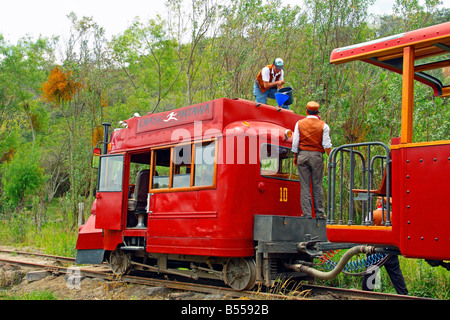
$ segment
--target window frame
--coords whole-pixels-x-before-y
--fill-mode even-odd
[[[287,174],[285,173],[280,173],[278,172],[273,175],[271,175],[263,174],[263,169],[262,167],[263,163],[262,152],[263,148],[269,145],[273,147],[277,147],[278,149],[283,148],[287,150],[292,152],[289,147],[269,143],[265,143],[261,144],[259,152],[260,152],[259,156],[260,162],[260,175],[265,178],[279,180],[290,181],[295,182],[299,182],[299,177],[298,172],[294,171],[298,168],[292,168],[293,172],[286,173],[290,176],[287,178],[280,176],[282,174]],[[276,158],[278,166],[279,169],[280,167],[280,153],[278,150],[278,158]],[[293,161],[293,157],[289,157],[288,156],[287,161]],[[295,179],[291,179],[292,176],[298,177]],[[291,167],[291,165],[289,162],[289,166]]]
[[[124,154],[113,154],[111,155],[104,155],[100,157],[99,162],[98,182],[97,183],[97,192],[121,192],[123,191],[124,181],[124,172],[125,172],[124,168],[125,158]],[[103,172],[104,174],[105,170],[108,170],[107,165],[105,169],[104,167],[103,169],[103,161],[108,161],[106,160],[111,159],[114,158],[121,158],[121,165],[122,163],[121,172],[121,181],[120,188],[119,190],[113,189],[115,190],[109,190],[107,189],[105,190],[101,188],[102,186],[101,181],[102,183]],[[106,172],[105,177],[107,177],[107,171]]]
[[[180,143],[172,145],[156,147],[151,149],[150,162],[150,192],[153,193],[176,192],[190,191],[207,190],[216,189],[217,164],[218,144],[217,139],[207,139],[205,140],[192,141],[185,143]],[[205,143],[210,143],[214,141],[214,153],[213,176],[212,184],[203,186],[195,186],[195,158],[197,145],[202,145]],[[175,174],[174,151],[177,148],[191,145],[191,159],[189,167],[190,169],[190,185],[187,187],[174,187],[173,182]],[[170,149],[169,184],[169,188],[154,188],[154,184],[153,181],[156,164],[156,155],[158,150]]]

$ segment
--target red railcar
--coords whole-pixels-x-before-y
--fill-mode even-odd
[[[331,63],[338,64],[359,60],[402,74],[403,81],[401,137],[392,139],[391,147],[376,143],[365,143],[342,146],[334,150],[330,158],[329,203],[329,217],[327,233],[329,241],[378,244],[396,247],[403,256],[414,258],[424,258],[447,267],[450,266],[442,261],[450,259],[450,198],[447,193],[450,188],[450,140],[413,143],[414,80],[431,87],[436,97],[450,97],[450,86],[448,75],[450,68],[450,22],[344,48],[335,49],[331,55]],[[362,216],[356,224],[357,217],[351,208],[345,215],[335,200],[341,196],[339,189],[340,181],[336,171],[344,154],[354,156],[352,170],[356,168],[359,160],[358,151],[361,147],[365,148],[363,154],[365,180],[352,183],[348,197],[350,202],[362,202],[366,205]],[[385,197],[387,206],[382,225],[374,225],[371,207],[373,199],[378,196]],[[384,160],[385,166],[383,170],[375,170],[376,157]],[[381,154],[373,153],[377,144],[382,150]],[[375,185],[377,171],[380,178]],[[372,152],[366,150],[372,146]]]
[[[293,164],[291,129],[301,117],[289,110],[243,100],[219,99],[167,112],[131,118],[121,123],[121,127],[113,132],[109,145],[110,151],[100,157],[98,189],[89,220],[79,230],[77,263],[99,263],[106,259],[116,273],[126,272],[131,266],[192,277],[211,277],[223,280],[236,289],[247,289],[257,282],[271,283],[284,272],[286,276],[296,276],[292,271],[283,270],[282,263],[300,255],[293,244],[287,251],[263,249],[263,243],[279,241],[296,243],[312,236],[326,242],[325,220],[311,219],[302,222],[299,198],[300,191],[297,169]]]

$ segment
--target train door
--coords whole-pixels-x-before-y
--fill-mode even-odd
[[[217,214],[215,192],[215,167],[216,144],[214,140],[206,141],[156,148],[152,150],[150,186],[147,250],[153,252],[159,252],[177,249],[178,253],[185,249],[190,254],[209,254],[211,249],[211,233],[214,227]]]
[[[122,222],[123,192],[124,158],[124,154],[118,155],[105,155],[100,158],[98,188],[96,195],[96,222],[95,227],[99,229],[116,230],[121,230]]]
[[[129,176],[128,187],[128,196],[127,211],[126,224],[127,228],[138,229],[146,229],[147,221],[149,185],[150,175],[150,150],[145,150],[130,154]]]
[[[263,143],[260,149],[260,172],[262,179],[258,186],[260,192],[259,193],[261,200],[257,202],[263,204],[258,208],[258,212],[264,214],[271,214],[278,213],[284,215],[299,215],[301,211],[300,200],[300,188],[298,170],[293,163],[294,155],[289,147]]]

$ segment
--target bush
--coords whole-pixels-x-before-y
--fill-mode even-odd
[[[40,155],[36,148],[29,148],[29,145],[23,145],[14,155],[9,163],[4,163],[2,166],[2,176],[3,202],[7,203],[11,206],[17,208],[20,212],[25,205],[26,200],[32,195],[36,193],[43,187],[46,178],[43,170],[40,164]]]

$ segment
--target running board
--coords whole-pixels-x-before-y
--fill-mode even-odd
[[[141,246],[123,246],[119,249],[123,250],[136,251],[145,250],[145,247]]]

